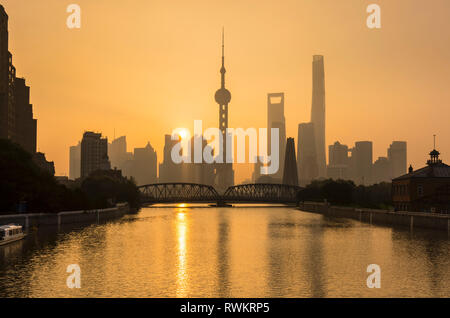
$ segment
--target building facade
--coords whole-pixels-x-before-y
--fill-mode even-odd
[[[312,64],[313,80],[312,102],[311,115],[311,121],[314,125],[315,144],[318,172],[319,179],[326,177],[326,170],[325,135],[326,126],[325,125],[326,120],[325,97],[325,86],[324,63],[324,57],[320,55],[314,55]]]
[[[30,103],[29,88],[25,83],[25,79],[16,77],[16,70],[12,61],[12,55],[9,51],[8,15],[0,4],[0,138],[9,139],[19,144],[27,151],[33,155],[36,151],[36,137],[37,123],[33,116],[32,106]]]
[[[80,178],[81,174],[81,142],[80,142],[75,146],[71,146],[69,152],[69,179],[74,180]]]
[[[371,179],[372,175],[373,151],[373,145],[371,141],[359,141],[355,143],[355,147],[351,151],[352,155],[350,161],[351,172],[352,180],[358,185],[369,185],[373,183]]]
[[[403,211],[441,213],[450,213],[450,167],[442,162],[439,158],[440,153],[436,150],[430,151],[430,160],[427,161],[427,166],[416,171],[410,166],[408,173],[392,180],[392,201],[396,210]]]
[[[407,170],[407,143],[404,141],[393,141],[389,147],[387,151],[388,158],[390,166],[390,179],[396,178],[405,174]]]
[[[349,155],[348,157],[349,150],[347,145],[344,145],[337,141],[333,145],[329,145],[328,149],[329,153],[329,163],[327,167],[327,177],[336,180],[342,179],[343,180],[347,180],[350,178],[349,171]]]
[[[312,180],[317,179],[319,175],[317,161],[315,135],[314,123],[301,123],[298,127],[298,144],[297,148],[298,152],[297,159],[297,167],[299,180],[299,184],[302,186],[308,185]]]
[[[134,151],[133,162],[132,175],[138,185],[143,185],[157,183],[157,154],[148,141],[146,146],[142,148],[135,148]]]
[[[82,178],[89,176],[93,172],[97,170],[108,170],[111,168],[110,163],[108,157],[108,143],[107,138],[102,138],[101,133],[87,132],[83,133],[83,138],[81,142],[81,169],[80,173]]]
[[[279,170],[273,175],[268,176],[275,181],[281,182],[283,175],[283,169],[284,159],[286,148],[286,125],[284,113],[284,93],[269,93],[267,97],[267,121],[268,119],[267,127],[268,131],[267,132],[267,146],[268,154],[272,155],[270,152],[272,148],[271,128],[278,129],[278,146],[279,166]]]

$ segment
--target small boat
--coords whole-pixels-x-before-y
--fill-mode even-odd
[[[9,224],[11,225],[8,225],[0,226],[0,246],[5,245],[9,243],[23,239],[26,235],[23,231],[23,229],[21,225]]]

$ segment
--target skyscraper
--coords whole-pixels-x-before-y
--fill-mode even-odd
[[[234,184],[234,173],[232,163],[226,163],[227,153],[227,144],[226,131],[228,127],[228,105],[231,99],[231,93],[225,87],[225,76],[226,70],[224,64],[224,31],[222,34],[222,65],[220,70],[221,76],[221,87],[216,91],[215,96],[215,100],[219,106],[219,128],[222,134],[223,138],[222,148],[223,162],[216,165],[216,180],[217,188],[222,191],[226,189]]]
[[[349,180],[349,160],[348,153],[349,151],[348,146],[341,144],[337,141],[333,145],[329,145],[329,163],[327,167],[327,177],[336,180],[340,179],[345,180]]]
[[[25,79],[16,77],[16,70],[12,62],[12,55],[9,51],[8,16],[4,9],[0,4],[0,138],[9,139],[19,144],[32,155],[36,152],[36,119],[33,119],[32,105],[29,102],[29,88],[25,83]]]
[[[127,161],[128,157],[127,150],[127,145],[126,136],[122,136],[113,140],[108,146],[108,156],[110,160],[111,164],[111,167],[119,169],[122,169],[123,164]]]
[[[15,78],[14,85],[15,119],[15,141],[21,145],[25,150],[32,154],[36,152],[37,120],[33,118],[33,113],[32,106],[30,103],[30,88],[26,84],[25,79],[21,78]]]
[[[371,179],[372,183],[390,182],[392,178],[391,177],[390,175],[391,171],[391,164],[387,157],[378,157],[378,159],[373,163],[372,170],[372,177]]]
[[[141,185],[157,183],[157,156],[156,152],[148,141],[146,147],[142,148],[135,148],[134,150],[133,169],[132,167],[133,176],[136,181],[137,185]]]
[[[315,145],[315,134],[314,125],[311,123],[301,123],[298,127],[298,150],[297,163],[299,180],[299,184],[302,186],[309,184],[312,180],[318,178],[318,172],[316,152]]]
[[[14,139],[15,135],[15,118],[12,89],[12,80],[15,76],[15,70],[12,65],[12,57],[9,51],[8,16],[4,9],[4,7],[0,5],[0,138],[10,139]]]
[[[280,166],[278,172],[270,176],[274,179],[282,180],[284,159],[286,148],[286,134],[284,110],[284,93],[269,93],[267,97],[268,121],[267,127],[268,131],[267,133],[268,139],[267,144],[267,148],[270,153],[271,149],[271,128],[277,128],[279,133],[279,137],[278,141],[279,147],[279,158]]]
[[[159,166],[159,178],[158,182],[162,183],[177,182],[182,182],[181,175],[181,164],[176,164],[172,161],[171,154],[172,149],[179,141],[171,139],[171,135],[167,134],[165,136],[165,141],[163,153],[163,162]]]
[[[397,177],[401,176],[406,173],[407,165],[407,143],[404,141],[393,141],[388,150],[388,159],[390,163],[390,169],[391,167],[390,175],[391,179],[397,178]]]
[[[352,174],[354,182],[359,185],[370,185],[372,182],[372,173],[373,151],[373,146],[371,141],[359,141],[355,143],[355,147],[352,149],[351,166]]]
[[[69,161],[69,177],[71,180],[75,180],[81,176],[81,143],[79,142],[77,146],[71,146],[70,148]]]
[[[81,177],[83,178],[89,176],[90,173],[97,170],[110,170],[110,163],[108,157],[107,151],[108,143],[107,138],[102,138],[101,133],[86,132],[83,134],[83,138],[81,142]]]
[[[298,186],[298,178],[296,158],[294,138],[288,138],[287,140],[285,158],[284,164],[282,184]]]
[[[324,68],[324,58],[320,55],[314,55],[313,58],[312,68],[313,74],[312,106],[311,113],[311,121],[314,125],[315,140],[317,160],[318,174],[319,177],[326,177],[326,166],[325,143],[325,91]]]

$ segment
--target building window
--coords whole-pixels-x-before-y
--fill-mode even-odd
[[[423,195],[423,185],[419,184],[417,187],[417,195],[420,197],[424,196]]]

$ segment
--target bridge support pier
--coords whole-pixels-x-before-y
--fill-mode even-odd
[[[232,205],[225,202],[226,201],[219,200],[219,202],[218,200],[216,204],[213,204],[209,206],[218,207],[232,207]]]

